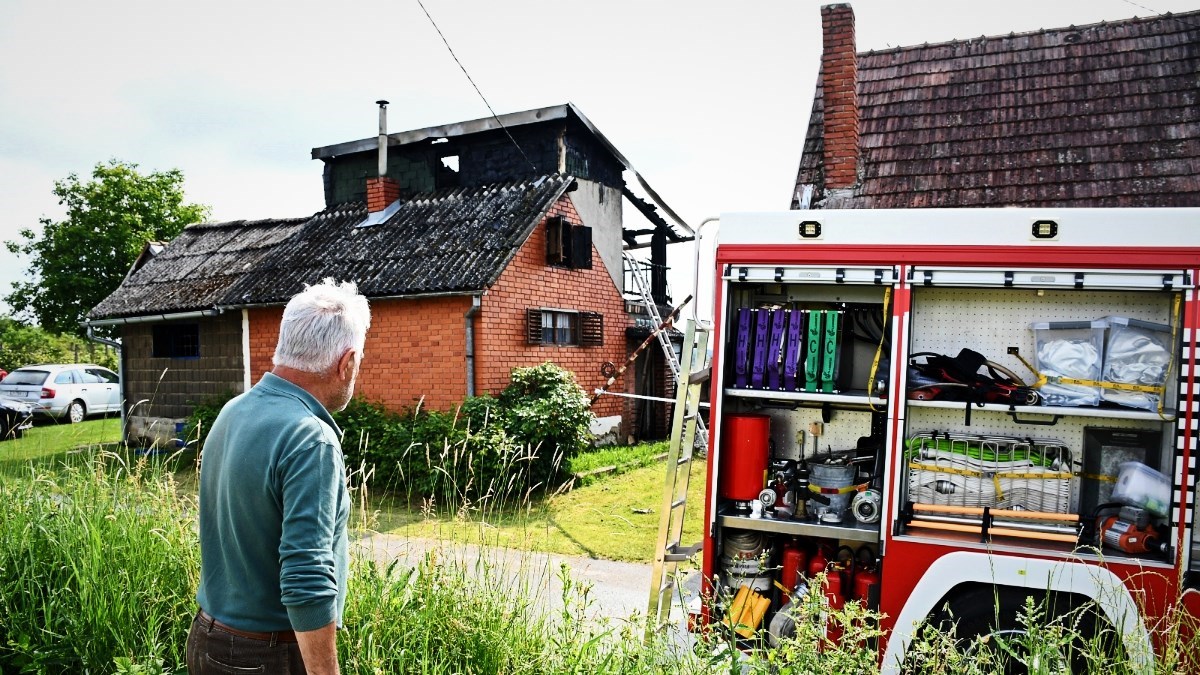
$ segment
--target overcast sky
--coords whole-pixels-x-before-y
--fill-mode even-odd
[[[212,206],[214,220],[306,216],[323,208],[320,161],[310,159],[311,148],[376,135],[378,99],[390,99],[389,130],[398,131],[486,117],[488,109],[460,70],[416,0],[357,2],[228,2],[0,0],[0,241],[15,239],[19,230],[63,214],[51,191],[54,181],[74,172],[85,177],[96,163],[114,158],[139,164],[144,171],[182,169],[189,199]],[[463,64],[497,114],[573,102],[603,132],[682,218],[694,225],[723,211],[779,210],[788,208],[820,60],[820,2],[813,1],[493,0],[422,0]],[[1115,20],[1200,9],[1200,0],[1006,0],[1002,2],[854,0],[858,51]],[[0,249],[0,296],[24,275],[27,262]],[[692,250],[674,246],[672,265],[690,271]],[[673,276],[677,298],[687,295],[691,272]]]

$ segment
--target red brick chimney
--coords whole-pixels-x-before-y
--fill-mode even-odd
[[[368,212],[373,213],[381,211],[400,198],[400,186],[396,180],[386,177],[368,178],[366,187]]]
[[[387,100],[376,100],[378,108],[379,131],[378,136],[378,164],[377,177],[367,179],[366,188],[368,212],[372,214],[382,211],[400,198],[400,188],[398,182],[386,176],[388,163],[387,158],[388,141],[387,128]]]
[[[857,67],[853,10],[848,3],[826,5],[821,8],[823,32],[822,81],[824,116],[824,175],[826,188],[850,188],[857,182],[859,147],[859,111],[857,97]]]

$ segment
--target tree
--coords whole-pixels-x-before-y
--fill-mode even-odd
[[[203,221],[210,214],[207,206],[184,203],[183,174],[176,169],[142,175],[135,164],[114,160],[96,165],[89,180],[84,182],[74,173],[55,183],[53,192],[68,212],[62,222],[41,217],[42,232],[22,229],[19,240],[5,242],[10,252],[31,257],[26,281],[13,283],[13,292],[4,298],[16,313],[33,318],[48,332],[85,334],[79,324],[88,312],[116,289],[147,242],[171,240],[187,225]]]
[[[61,363],[84,362],[92,363],[116,370],[118,366],[116,352],[110,347],[83,340],[74,335],[53,335],[35,326],[29,326],[7,316],[0,316],[0,370],[11,371],[23,366],[42,363]]]

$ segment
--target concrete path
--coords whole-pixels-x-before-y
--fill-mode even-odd
[[[550,611],[561,611],[563,605],[561,569],[565,566],[570,580],[576,584],[590,586],[583,609],[589,617],[621,621],[644,616],[647,611],[652,565],[601,560],[582,557],[528,552],[503,548],[484,548],[476,545],[421,539],[389,534],[372,534],[359,540],[358,544],[370,550],[377,560],[386,563],[399,558],[403,564],[416,565],[429,553],[443,560],[459,563],[469,571],[482,563],[499,578],[512,580],[524,592],[531,593],[546,604]],[[699,574],[693,573],[683,585],[688,600],[698,592]],[[672,623],[679,624],[683,614],[678,598],[673,604]]]

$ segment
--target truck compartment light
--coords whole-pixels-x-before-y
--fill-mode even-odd
[[[1038,220],[1033,223],[1032,230],[1032,236],[1036,239],[1055,239],[1058,235],[1058,226],[1056,222],[1051,220]]]

